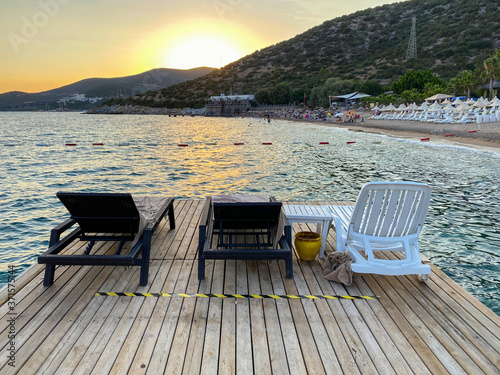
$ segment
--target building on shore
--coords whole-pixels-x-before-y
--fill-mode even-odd
[[[206,100],[206,115],[211,116],[225,116],[230,117],[244,114],[252,108],[252,104],[254,101],[254,95],[231,95],[227,96],[223,94],[219,96],[212,96]]]

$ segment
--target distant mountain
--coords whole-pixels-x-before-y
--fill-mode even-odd
[[[188,70],[172,69],[163,68],[150,70],[146,72],[135,75],[115,78],[91,78],[82,80],[59,88],[37,93],[28,93],[17,91],[8,92],[0,95],[0,110],[33,109],[39,108],[44,109],[47,103],[57,101],[58,99],[76,94],[84,94],[88,97],[101,97],[105,98],[120,97],[125,97],[140,94],[152,90],[156,90],[168,87],[185,81],[192,80],[196,78],[212,72],[215,68],[203,67]]]
[[[474,70],[500,46],[500,2],[488,0],[410,0],[364,10],[328,21],[290,39],[258,51],[209,74],[194,80],[171,86],[156,93],[147,93],[123,102],[129,104],[139,104],[154,101],[156,106],[164,105],[170,107],[199,106],[207,96],[223,93],[244,94],[254,94],[260,89],[269,88],[281,82],[288,82],[298,95],[308,92],[331,77],[361,81],[376,80],[385,85],[410,69],[428,69],[445,80],[454,77],[460,70],[467,69]],[[417,58],[405,61],[413,17],[416,17]],[[118,100],[112,104],[120,104]]]

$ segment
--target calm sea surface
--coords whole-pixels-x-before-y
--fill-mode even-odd
[[[421,251],[450,276],[498,314],[500,309],[500,154],[477,151],[466,148],[408,141],[297,122],[274,121],[269,125],[262,120],[154,116],[106,116],[71,113],[0,113],[0,285],[5,285],[8,265],[15,265],[16,275],[36,261],[37,256],[47,249],[50,229],[68,216],[54,194],[60,190],[87,191],[128,192],[139,195],[174,196],[178,198],[201,199],[210,194],[262,193],[274,196],[281,200],[355,200],[362,185],[367,181],[402,180],[428,183],[433,191],[430,210],[421,238]],[[188,143],[190,147],[178,147],[179,143]],[[105,146],[92,146],[101,141]],[[72,148],[65,143],[77,143]],[[236,147],[234,142],[245,143]]]

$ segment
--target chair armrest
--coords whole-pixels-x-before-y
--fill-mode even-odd
[[[212,201],[210,195],[206,200],[202,213],[199,226],[199,252],[201,253],[203,252],[203,248],[207,239],[211,242],[211,234],[207,235],[207,230],[210,226],[210,221],[212,217]]]
[[[338,252],[347,250],[345,248],[345,241],[347,234],[343,229],[342,224],[341,218],[337,216],[333,214],[332,214],[334,222],[335,222],[336,240],[336,251]]]
[[[174,198],[168,198],[161,208],[157,211],[156,215],[152,221],[148,223],[148,224],[145,229],[145,231],[147,230],[153,232],[156,228],[160,222],[167,213],[169,210],[173,210],[173,206]]]
[[[50,247],[59,242],[61,234],[71,227],[75,224],[76,224],[76,220],[72,219],[68,219],[52,229],[50,238],[49,247]]]
[[[61,234],[74,225],[76,221],[72,219],[69,219],[55,227],[51,231],[51,236],[48,250],[42,254],[38,258],[38,264],[47,263],[56,264],[52,262],[55,258],[53,256],[58,254],[62,250],[64,249],[76,239],[80,237],[82,231],[80,227],[75,228],[72,232],[67,235],[61,240],[60,238]]]

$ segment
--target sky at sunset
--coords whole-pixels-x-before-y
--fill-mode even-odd
[[[394,2],[394,0],[359,0],[355,1],[333,0],[300,1],[296,0],[74,0],[25,0],[19,1],[1,0],[0,5],[0,93],[12,91],[38,92],[48,90],[91,77],[116,77],[136,74],[159,67],[185,69],[202,66],[209,66],[218,68],[260,49],[288,39],[328,20],[360,10]]]

